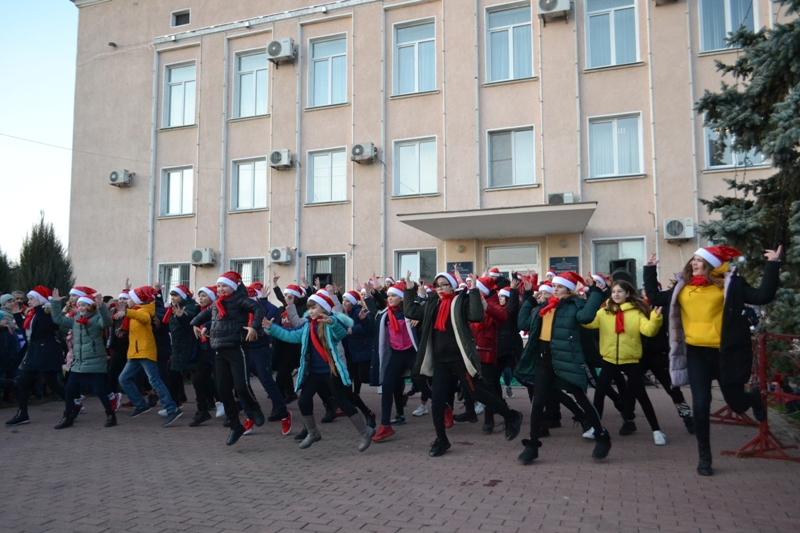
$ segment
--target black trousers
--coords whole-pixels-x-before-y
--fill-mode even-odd
[[[184,376],[182,372],[173,370],[169,370],[169,381],[164,383],[167,385],[171,397],[175,400],[176,403],[180,404],[185,396]]]
[[[81,387],[87,387],[101,402],[107,415],[113,412],[108,396],[107,381],[107,374],[103,373],[82,373],[70,372],[64,391],[65,413],[72,412],[75,408],[74,400],[79,397]]]
[[[612,381],[616,385],[617,390],[610,386],[604,390],[600,390],[598,382],[599,377],[595,378],[592,370],[592,374],[590,382],[595,388],[593,400],[593,404],[601,419],[604,411],[604,401],[606,396],[611,399],[615,406],[622,406],[622,399],[626,394],[626,383],[624,377],[621,372],[615,371],[612,377]],[[602,363],[590,365],[594,368],[602,370],[603,367]]]
[[[515,412],[509,408],[507,404],[488,390],[477,380],[470,375],[462,358],[450,362],[435,361],[432,383],[432,416],[437,438],[446,441],[447,437],[445,429],[444,414],[447,401],[449,387],[453,378],[461,381],[467,395],[475,401],[479,401],[507,420],[511,419]]]
[[[381,407],[381,425],[386,426],[390,425],[392,401],[395,401],[398,416],[404,414],[403,402],[404,380],[402,376],[406,371],[410,372],[413,368],[416,356],[416,351],[413,347],[408,350],[399,351],[392,349],[390,358],[384,373],[382,384]]]
[[[298,400],[298,406],[303,416],[313,416],[313,396],[323,390],[330,392],[338,405],[348,417],[355,415],[358,411],[347,398],[346,389],[341,380],[338,376],[331,376],[330,373],[322,374],[317,374],[309,373],[303,382],[300,394]]]
[[[235,389],[238,397],[251,412],[260,411],[260,406],[250,386],[245,353],[240,345],[239,347],[217,349],[215,360],[215,370],[216,384],[218,395],[224,405],[226,416],[233,421],[233,428],[239,421],[239,405],[234,397],[233,390]]]
[[[109,393],[119,393],[123,392],[118,381],[119,377],[127,362],[127,350],[125,351],[113,350],[109,359],[106,387]]]
[[[352,383],[352,388],[355,394],[360,394],[361,387],[364,383],[369,384],[369,376],[371,363],[369,360],[357,363],[348,363],[348,370]]]
[[[19,410],[26,414],[27,412],[31,388],[35,380],[40,373],[49,389],[57,394],[63,399],[64,397],[64,389],[58,380],[58,371],[43,371],[41,372],[29,370],[22,370],[20,375],[18,388],[19,396],[18,400],[19,404]]]
[[[196,396],[197,407],[198,411],[209,411],[215,406],[214,396],[215,392],[214,387],[214,380],[213,353],[198,350],[195,362],[195,371],[193,377],[193,386]]]
[[[645,351],[640,361],[643,372],[650,370],[673,401],[674,404],[679,404],[686,403],[685,397],[679,387],[673,387],[669,372],[669,357],[668,353],[664,353],[649,351]]]
[[[292,374],[295,369],[299,367],[301,346],[298,344],[289,344],[273,338],[273,347],[274,351],[273,366],[276,372],[275,381],[280,391],[284,398],[294,395],[294,383],[292,378]]]
[[[644,386],[642,367],[637,363],[618,365],[603,361],[600,375],[598,379],[598,391],[603,392],[611,388],[611,381],[617,372],[623,372],[628,379],[626,392],[623,398],[623,418],[628,421],[633,420],[633,413],[636,401],[640,403],[652,431],[660,430],[657,418]]]

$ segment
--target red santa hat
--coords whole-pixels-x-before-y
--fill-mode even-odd
[[[605,278],[600,274],[595,273],[597,274],[592,274],[592,278],[596,281],[599,287],[603,289],[606,288],[607,284]]]
[[[551,282],[550,283],[549,281],[542,284],[538,287],[538,291],[542,291],[550,293],[552,296],[553,292],[553,288]]]
[[[477,287],[484,296],[488,296],[492,290],[496,288],[495,280],[490,276],[485,277],[481,277],[477,279],[476,284]]]
[[[34,298],[42,304],[46,304],[50,301],[51,297],[51,291],[45,287],[40,285],[31,290],[27,295],[30,298]]]
[[[405,297],[404,296],[404,292],[406,288],[406,283],[403,281],[394,284],[387,290],[387,294],[393,294],[401,298]]]
[[[444,277],[450,284],[454,289],[460,286],[452,275],[446,272],[439,272],[434,278],[434,284],[439,277]]]
[[[304,288],[294,284],[289,284],[286,288],[284,292],[292,295],[298,298],[304,297],[306,292]]]
[[[356,291],[350,290],[352,291],[347,291],[343,296],[354,306],[359,304],[360,298],[360,294]]]
[[[212,302],[215,302],[217,298],[217,290],[216,286],[205,286],[198,289],[198,293],[205,293],[209,297]]]
[[[462,282],[458,284],[458,288],[461,289],[468,289],[469,287],[467,283],[463,281]]]
[[[545,273],[546,278],[550,279],[556,277],[557,275],[556,271],[554,269],[550,269]]]
[[[130,291],[129,289],[125,289],[119,294],[118,299],[121,300],[126,300],[130,299],[130,294],[129,296]]]
[[[187,299],[193,296],[192,291],[183,285],[178,285],[170,290],[170,294],[174,293],[178,295],[183,299]]]
[[[567,288],[571,291],[574,291],[577,287],[578,283],[585,285],[586,283],[584,279],[577,273],[572,271],[567,271],[569,272],[564,272],[557,276],[552,279],[552,285],[558,284],[563,286]]]
[[[81,297],[90,296],[96,293],[94,289],[84,286],[76,286],[69,290],[69,295],[75,295]]]
[[[507,288],[502,288],[498,293],[499,296],[504,296],[502,297],[509,298],[510,296],[510,290]]]
[[[147,286],[143,286],[138,288],[134,289],[129,292],[130,299],[137,305],[142,305],[150,302],[154,300],[157,292],[153,287]]]
[[[424,284],[424,286],[427,294],[428,293],[434,292],[434,289],[432,285],[430,284]]]
[[[734,258],[742,255],[742,253],[732,247],[726,246],[711,246],[713,247],[700,248],[693,254],[699,256],[706,260],[715,269],[721,266],[725,262],[729,261]]]
[[[247,286],[246,288],[248,295],[248,297],[256,301],[259,297],[258,292],[251,286]]]
[[[263,298],[263,291],[264,287],[263,283],[259,282],[260,281],[256,281],[251,283],[248,287],[248,289],[252,288],[255,292],[257,296],[257,298]]]
[[[230,287],[234,290],[237,290],[238,285],[241,281],[241,275],[237,272],[233,271],[229,271],[222,274],[217,280],[217,284],[222,283]]]
[[[389,283],[392,285],[393,285],[397,282],[391,276],[387,276],[384,280],[384,286],[387,282]]]
[[[496,278],[501,277],[501,273],[497,267],[492,267],[488,272],[489,276],[493,278]]]
[[[321,291],[317,292],[309,297],[309,302],[314,302],[324,309],[325,309],[327,313],[330,313],[332,309],[334,304],[331,298],[326,295],[328,294]]]
[[[87,305],[91,305],[96,303],[94,299],[92,297],[88,296],[81,296],[77,299],[77,303],[83,303]]]

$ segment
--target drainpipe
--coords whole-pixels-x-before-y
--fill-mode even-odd
[[[543,127],[544,121],[543,116],[544,112],[543,95],[543,61],[542,38],[542,21],[540,17],[538,20],[538,36],[539,44],[538,48],[539,64],[539,99],[540,121],[539,125],[540,135],[541,167],[541,174],[540,181],[542,189],[543,199],[543,204],[547,203],[545,175],[545,166],[544,137]]]
[[[689,62],[689,79],[690,115],[692,150],[693,172],[693,193],[695,217],[695,224],[699,225],[699,187],[696,126],[696,119],[694,109],[693,60],[692,41],[692,31],[690,9],[690,3],[687,1],[686,8],[687,30],[687,50]],[[699,232],[696,236],[696,242],[699,247],[700,241]]]
[[[652,39],[651,28],[651,9],[650,2],[645,2],[646,7],[647,29],[648,61],[649,91],[650,124],[651,134],[651,147],[654,203],[654,211],[653,213],[654,219],[655,252],[657,257],[660,257],[659,207],[658,188],[658,177],[656,147],[656,130],[654,112],[654,94],[653,71]]]
[[[228,107],[228,67],[229,45],[229,39],[226,35],[224,46],[223,69],[225,74],[223,78],[222,132],[221,141],[221,155],[222,159],[220,179],[221,186],[220,221],[220,232],[219,263],[218,268],[220,273],[225,272],[226,250],[226,242],[227,192],[227,136],[228,130],[227,115]]]
[[[297,27],[298,43],[296,77],[297,80],[296,97],[296,148],[295,152],[296,164],[295,162],[296,176],[295,207],[295,251],[296,255],[295,266],[295,279],[299,281],[300,275],[301,241],[300,219],[301,213],[301,167],[300,163],[301,149],[302,87],[302,26],[298,18]]]
[[[481,137],[480,114],[480,92],[479,29],[479,21],[478,0],[474,0],[474,17],[475,39],[475,110],[476,132],[476,173],[477,195],[477,208],[481,209],[482,205],[481,190]]]
[[[582,140],[581,142],[582,128],[581,103],[580,96],[580,76],[579,53],[578,26],[578,19],[576,11],[573,8],[573,13],[575,20],[573,34],[574,32],[575,68],[575,76],[577,127],[577,165],[578,193],[580,201],[584,200],[582,193]]]
[[[159,56],[158,51],[154,49],[153,56],[153,77],[152,100],[151,129],[151,148],[150,171],[149,205],[148,224],[148,235],[147,284],[153,286],[154,249],[155,198],[156,184],[157,180],[156,173],[156,165],[158,118],[158,86],[159,78],[158,74]]]
[[[386,18],[385,9],[381,9],[381,14],[381,128],[381,149],[382,153],[381,162],[382,167],[381,178],[381,248],[380,271],[382,276],[386,276],[386,252],[387,222],[386,177],[387,173],[386,164],[386,84],[386,36],[385,32],[386,24]]]
[[[445,2],[442,2],[441,29],[442,27],[442,79],[443,109],[443,198],[443,210],[447,211],[448,206],[447,201],[447,113],[446,98],[447,94],[446,85],[446,55],[445,32]]]
[[[350,263],[351,283],[353,283],[355,278],[355,257],[354,255],[356,242],[355,239],[355,224],[356,214],[355,210],[356,198],[355,173],[355,168],[360,165],[351,160],[351,220]],[[355,67],[356,63],[355,56],[355,46],[351,46],[352,54],[351,93],[351,148],[355,140]],[[351,35],[354,42],[355,39],[354,16],[351,16]]]

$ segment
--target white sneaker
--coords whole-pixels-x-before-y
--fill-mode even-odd
[[[475,407],[475,411],[476,415],[479,415],[483,413],[484,411],[484,406],[482,403],[478,402],[476,402]]]
[[[507,386],[505,389],[505,393],[507,398],[512,398],[513,396],[513,390],[511,386]]]
[[[419,417],[428,414],[429,412],[428,408],[425,405],[421,404],[413,411],[412,416]]]
[[[594,430],[595,429],[591,428],[589,430],[582,434],[583,438],[588,439],[594,440],[595,436],[594,435]]]
[[[663,446],[667,444],[667,442],[666,437],[664,433],[660,431],[654,431],[653,433],[654,441],[657,446]]]
[[[214,417],[219,418],[225,415],[224,405],[220,402],[216,402],[215,407],[216,405],[216,413]]]
[[[377,392],[379,395],[382,394],[382,386],[378,386],[377,388]]]
[[[166,409],[162,409],[158,411],[158,415],[164,417],[168,416],[166,415],[168,414]]]
[[[117,400],[116,405],[116,409],[117,411],[122,404],[122,393],[116,393],[116,398]]]

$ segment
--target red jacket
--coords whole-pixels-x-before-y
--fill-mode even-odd
[[[497,349],[498,327],[507,321],[508,317],[506,309],[499,304],[499,298],[494,290],[485,300],[487,304],[483,321],[479,323],[470,323],[470,327],[472,331],[481,363],[493,365],[497,363]]]

